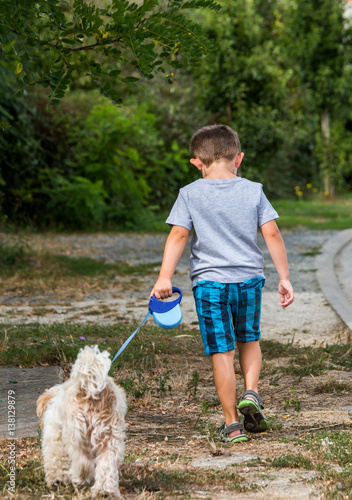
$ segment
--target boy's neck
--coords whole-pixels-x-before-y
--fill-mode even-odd
[[[203,166],[202,170],[202,175],[204,179],[229,179],[237,177],[237,168],[234,160],[230,161],[223,159],[217,161],[212,163],[209,167]]]

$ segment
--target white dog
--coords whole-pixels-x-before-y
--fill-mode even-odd
[[[118,387],[108,375],[111,364],[108,351],[100,352],[97,346],[87,346],[79,352],[77,359],[73,366],[70,377],[65,383],[56,385],[43,393],[37,401],[37,415],[42,419],[42,449],[46,481],[49,487],[60,482],[81,485],[94,482],[92,489],[92,497],[106,493],[120,497],[118,467],[123,462],[125,447],[125,416],[127,408],[125,394],[122,388]]]

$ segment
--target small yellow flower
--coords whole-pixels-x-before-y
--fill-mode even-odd
[[[324,191],[324,196],[329,196],[329,191]]]
[[[297,193],[299,197],[303,196],[303,192],[302,191],[298,191]]]
[[[311,189],[312,188],[312,184],[310,183],[308,183],[307,186],[308,189]]]
[[[313,188],[313,192],[315,193],[319,190],[317,188]]]
[[[299,191],[300,189],[299,185],[298,187],[297,185],[295,188],[296,191]]]

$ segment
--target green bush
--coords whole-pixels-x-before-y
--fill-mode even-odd
[[[169,207],[189,172],[187,151],[180,148],[175,140],[169,150],[156,126],[156,116],[147,110],[147,105],[121,108],[107,103],[93,108],[82,126],[77,126],[71,133],[73,158],[65,162],[67,166],[92,183],[101,182],[106,196],[103,224],[124,227],[141,227],[145,220],[145,215],[154,210]]]
[[[30,224],[38,226],[45,226],[55,220],[55,216],[49,212],[48,207],[49,198],[45,191],[47,187],[51,186],[57,174],[66,175],[61,159],[66,154],[67,134],[70,124],[74,119],[71,114],[56,113],[52,110],[47,110],[44,103],[44,98],[26,94],[19,98],[13,97],[15,87],[13,80],[13,74],[6,68],[0,64],[0,122],[7,123],[0,132],[0,217],[14,224]]]
[[[60,229],[74,228],[77,229],[91,229],[102,224],[103,220],[103,215],[106,208],[105,199],[107,195],[102,186],[102,181],[91,182],[90,180],[83,177],[76,176],[71,179],[66,179],[59,175],[53,179],[51,188],[44,188],[42,192],[48,194],[49,200],[47,207],[55,219],[55,225]]]
[[[15,224],[30,224],[41,228],[70,229],[125,228],[157,227],[157,214],[169,209],[176,196],[179,188],[189,180],[190,169],[188,152],[180,147],[175,139],[167,145],[162,133],[162,125],[144,103],[138,106],[131,104],[122,108],[114,106],[108,101],[94,105],[95,94],[87,92],[84,101],[77,101],[74,96],[68,96],[59,109],[46,109],[43,98],[34,94],[23,96],[19,99],[10,99],[13,89],[10,77],[0,80],[0,121],[3,125],[0,134],[0,218]],[[1,74],[9,76],[9,72],[0,67]]]

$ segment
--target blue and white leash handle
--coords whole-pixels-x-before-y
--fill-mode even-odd
[[[111,363],[113,363],[128,345],[139,330],[147,320],[150,315],[151,314],[158,325],[167,329],[174,328],[179,325],[182,319],[182,314],[180,304],[182,297],[182,291],[176,287],[172,287],[172,293],[178,293],[179,295],[175,301],[165,302],[160,301],[154,296],[150,297],[148,312],[142,322],[124,343],[116,354]]]

